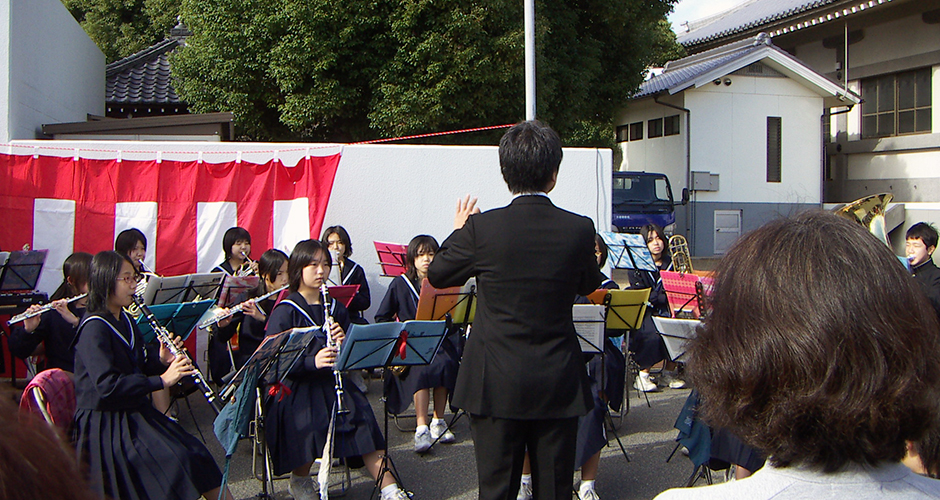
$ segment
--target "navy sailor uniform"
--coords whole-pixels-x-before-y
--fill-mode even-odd
[[[359,285],[359,289],[352,299],[347,309],[351,323],[366,324],[368,323],[361,314],[371,306],[371,298],[369,286],[363,268],[355,262],[347,258],[342,269],[342,285]]]
[[[42,314],[39,325],[33,332],[27,332],[22,321],[14,326],[8,340],[11,353],[15,356],[24,360],[32,355],[40,343],[44,343],[46,362],[45,369],[58,368],[70,372],[74,372],[74,354],[72,348],[74,337],[77,329],[65,320],[57,310],[50,310]],[[80,319],[84,314],[84,308],[74,308],[69,304],[69,310]]]

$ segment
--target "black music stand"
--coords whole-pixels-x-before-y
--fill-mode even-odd
[[[339,356],[336,361],[336,367],[341,370],[368,369],[382,367],[387,371],[392,366],[429,365],[444,340],[446,333],[452,325],[449,319],[442,321],[423,321],[413,320],[400,323],[381,323],[366,325],[352,324],[345,339]],[[391,458],[388,443],[388,412],[386,408],[384,412],[384,431],[386,438],[386,451],[382,458],[381,471],[377,476],[370,498],[374,497],[379,488],[386,473],[393,474],[400,488],[404,489],[400,476]]]
[[[172,303],[179,303],[192,301],[197,298],[204,299],[215,299],[218,295],[223,279],[224,273],[199,273],[185,275],[165,277],[153,276],[148,280],[146,288],[142,295],[145,304],[149,306]]]
[[[9,252],[0,272],[0,293],[32,292],[37,286],[48,250],[24,250],[20,251]],[[16,359],[11,351],[10,355],[11,367],[11,385],[16,386]]]

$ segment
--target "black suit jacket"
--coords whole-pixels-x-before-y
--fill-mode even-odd
[[[555,207],[546,196],[519,196],[509,206],[470,216],[462,229],[454,231],[443,243],[430,266],[428,278],[432,285],[439,288],[462,285],[472,276],[477,278],[477,313],[465,350],[453,398],[454,405],[476,415],[513,419],[567,418],[583,415],[593,406],[581,352],[572,321],[572,307],[576,294],[586,295],[598,287],[602,279],[594,255],[594,227],[591,220]]]

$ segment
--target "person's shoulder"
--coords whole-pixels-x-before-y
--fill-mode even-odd
[[[940,498],[940,480],[929,478],[912,473],[904,477],[904,481],[914,489],[922,493],[924,498]]]

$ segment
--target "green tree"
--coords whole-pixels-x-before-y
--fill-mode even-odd
[[[254,139],[282,140],[299,139],[349,141],[515,122],[524,118],[524,58],[523,3],[519,0],[352,0],[342,3],[316,0],[182,0],[182,14],[193,34],[172,59],[176,88],[195,112],[234,111],[242,135]],[[644,69],[675,47],[675,39],[661,28],[674,0],[556,0],[537,3],[537,115],[558,130],[568,145],[611,146],[613,137],[612,114],[641,83]],[[483,134],[450,139],[462,142],[492,142],[500,134]]]
[[[176,24],[180,9],[181,0],[62,0],[62,2],[104,54],[108,63],[126,57],[146,48],[164,39],[169,30]]]

